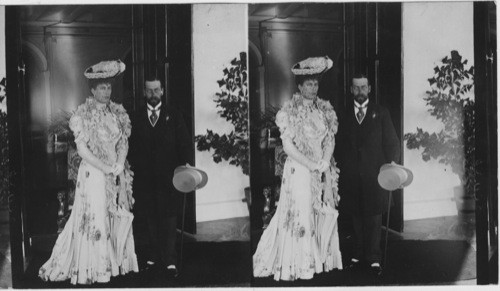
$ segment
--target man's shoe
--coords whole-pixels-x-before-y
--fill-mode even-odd
[[[361,261],[355,258],[352,258],[348,266],[346,267],[349,269],[354,269],[359,268],[361,264],[360,262]]]
[[[179,275],[179,273],[175,265],[169,265],[166,270],[166,274],[167,278],[174,279],[172,278],[177,278]]]
[[[155,262],[151,261],[147,261],[146,263],[141,263],[139,269],[140,272],[145,271],[151,270],[155,266]]]
[[[375,263],[370,266],[370,270],[372,274],[378,277],[382,276],[383,272],[383,270],[379,263]]]

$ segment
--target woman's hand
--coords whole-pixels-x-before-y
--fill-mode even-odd
[[[290,157],[297,161],[300,164],[304,166],[310,170],[308,171],[316,171],[320,170],[319,163],[310,159],[300,152],[293,143],[290,138],[285,137],[282,141],[283,147],[284,152]]]
[[[119,163],[115,163],[112,167],[112,173],[114,176],[118,176],[119,175],[123,172],[124,168],[124,165]]]
[[[325,172],[329,167],[329,163],[323,160],[321,160],[317,162],[310,161],[307,167],[308,167],[310,171],[317,171],[321,173]]]
[[[102,169],[102,171],[105,175],[112,174],[113,172],[113,168],[112,166],[104,165],[103,164],[101,171]]]
[[[324,160],[320,160],[318,163],[317,170],[321,173],[322,173],[328,170],[330,166],[330,163]]]
[[[114,166],[110,166],[104,163],[98,158],[94,155],[91,152],[87,147],[87,146],[84,141],[80,141],[77,145],[77,149],[78,153],[83,160],[84,160],[96,168],[102,171],[105,175],[112,174],[113,174],[115,169]]]

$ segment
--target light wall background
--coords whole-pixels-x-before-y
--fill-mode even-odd
[[[467,60],[469,65],[473,65],[474,58],[473,39],[473,2],[420,2],[416,3],[402,3],[402,9],[404,72],[404,132],[415,132],[417,127],[432,132],[439,131],[443,125],[430,115],[423,99],[426,90],[430,88],[427,79],[433,76],[433,68],[438,65],[443,57],[450,54],[451,50],[456,50]],[[456,215],[457,212],[453,198],[453,187],[460,184],[458,176],[452,173],[450,168],[435,161],[424,162],[421,157],[421,150],[408,150],[405,145],[404,155],[405,165],[414,172],[414,181],[404,192],[404,219],[408,220],[444,216]]]
[[[5,52],[5,6],[0,6],[0,82],[6,75]],[[0,110],[5,111],[6,111],[6,98],[4,101],[0,103]]]
[[[208,128],[220,134],[228,133],[233,129],[233,125],[218,115],[213,98],[214,94],[220,91],[217,81],[223,77],[222,69],[243,51],[247,51],[247,4],[198,4],[193,6],[193,69],[195,124],[195,135],[204,134]],[[226,161],[216,164],[212,158],[212,152],[195,152],[196,166],[207,172],[209,179],[205,188],[197,191],[196,202],[196,214],[197,222],[248,216],[248,208],[246,202],[241,201],[244,197],[244,188],[249,186],[249,177],[242,173],[241,168],[231,165]]]

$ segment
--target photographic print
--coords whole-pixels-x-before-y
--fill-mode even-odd
[[[253,286],[264,287],[423,285],[468,285],[498,283],[498,278],[497,185],[496,62],[492,57],[496,48],[496,6],[491,2],[455,2],[337,3],[267,3],[249,4],[249,32],[251,155]]]
[[[341,1],[198,3],[191,1],[94,1],[87,3],[35,2],[0,1],[0,288],[28,289],[119,288],[232,288],[257,290],[267,288],[387,288],[461,286],[498,286],[498,175],[496,3],[492,1],[422,1],[380,2]]]
[[[251,274],[249,201],[248,137],[247,31],[246,4],[178,4],[29,5],[2,7],[2,22],[6,31],[2,83],[2,147],[8,146],[3,136],[9,133],[9,164],[3,162],[6,151],[2,148],[2,213],[10,214],[10,252],[8,260],[2,259],[2,268],[12,262],[10,272],[2,272],[2,276],[10,276],[8,288],[69,288],[90,286],[104,288],[191,287],[249,287]],[[10,165],[12,187],[5,184],[4,168]],[[9,85],[5,95],[5,75]]]

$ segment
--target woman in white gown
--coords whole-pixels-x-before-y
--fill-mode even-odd
[[[311,279],[314,274],[342,268],[342,263],[338,237],[337,224],[338,213],[336,209],[339,199],[337,186],[338,174],[332,155],[333,154],[338,123],[336,114],[329,102],[317,97],[320,75],[332,67],[332,61],[327,57],[308,58],[296,64],[292,68],[300,93],[295,93],[292,98],[286,102],[276,116],[276,123],[280,130],[284,150],[287,155],[282,177],[280,197],[276,212],[262,235],[253,258],[253,272],[255,277],[265,277],[273,275],[275,280]]]
[[[78,152],[82,159],[79,167],[74,202],[71,214],[53,249],[50,259],[40,268],[39,275],[43,280],[60,281],[70,279],[71,284],[85,284],[110,282],[110,277],[133,271],[138,273],[138,267],[131,225],[133,216],[130,210],[133,203],[131,183],[133,175],[126,160],[128,149],[128,140],[131,130],[130,120],[123,106],[110,101],[112,82],[114,77],[124,71],[125,65],[120,61],[105,61],[90,67],[84,73],[88,79],[93,96],[88,98],[85,103],[80,105],[70,119],[69,125],[74,134]]]

